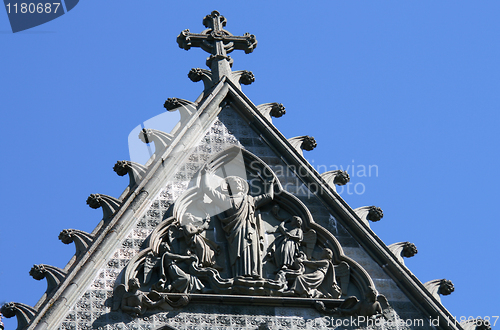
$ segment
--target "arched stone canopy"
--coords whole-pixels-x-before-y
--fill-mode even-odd
[[[312,263],[322,260],[322,251],[327,249],[332,251],[331,263],[332,271],[337,270],[336,279],[343,291],[339,298],[351,295],[364,295],[366,291],[374,286],[369,274],[357,263],[345,255],[339,242],[327,229],[315,223],[313,217],[303,202],[292,194],[282,189],[281,184],[272,169],[259,158],[247,150],[235,146],[221,152],[208,160],[204,167],[210,169],[210,174],[204,173],[202,168],[191,180],[190,187],[174,203],[171,214],[149,235],[147,247],[132,259],[126,268],[122,281],[125,285],[131,278],[138,278],[144,290],[158,289],[157,283],[165,274],[165,253],[176,260],[176,272],[182,272],[187,280],[202,282],[206,292],[196,291],[186,293],[215,295],[220,294],[242,294],[264,296],[279,296],[294,295],[287,290],[293,283],[293,278],[279,277],[280,272],[279,265],[275,265],[268,255],[271,248],[281,235],[276,228],[293,217],[301,218],[300,230],[304,232],[304,240],[300,245],[298,252],[303,253],[304,258]],[[228,244],[219,216],[226,211],[216,207],[203,190],[203,175],[210,175],[211,183],[222,195],[224,178],[237,177],[244,179],[249,197],[254,198],[267,189],[270,184],[274,185],[274,194],[271,202],[256,211],[260,229],[259,254],[262,264],[262,276],[256,279],[237,277],[233,276],[228,261],[235,245]],[[200,230],[196,233],[200,249],[205,252],[210,248],[214,260],[210,267],[205,266],[200,262],[203,256],[188,260],[188,255],[198,255],[196,249],[190,250],[193,238],[184,234],[185,226],[191,221],[205,224],[204,230]],[[309,266],[305,272],[313,273],[314,266]],[[224,247],[219,251],[215,251],[217,246]],[[175,282],[176,278],[169,281]]]

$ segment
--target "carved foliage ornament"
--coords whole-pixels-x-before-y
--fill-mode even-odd
[[[101,207],[101,204],[102,200],[99,194],[91,194],[87,199],[86,203],[92,208],[95,209],[97,209]]]
[[[436,300],[440,301],[440,295],[448,295],[455,291],[453,283],[449,280],[445,279],[437,279],[424,283],[424,286],[431,294]]]
[[[82,231],[73,229],[65,229],[60,232],[58,237],[64,244],[68,244],[75,243],[76,251],[77,256],[86,251],[92,243],[94,239],[92,235]]]
[[[15,303],[11,302],[7,303],[5,303],[2,307],[0,311],[6,318],[10,318],[15,316],[15,312],[16,306],[15,308]]]
[[[368,226],[369,226],[369,221],[376,222],[382,219],[383,217],[383,212],[381,208],[374,206],[364,206],[366,207],[361,207],[354,210],[354,211],[362,221],[364,223]]]
[[[34,265],[31,269],[29,273],[35,280],[41,280],[45,278],[47,281],[47,288],[46,292],[47,294],[51,292],[56,289],[59,285],[65,278],[67,274],[60,268],[48,265],[41,264],[39,265]]]
[[[113,169],[119,176],[123,176],[127,174],[128,173],[128,169],[130,166],[130,161],[116,161],[118,162],[114,165]]]
[[[268,103],[262,104],[257,106],[258,111],[262,114],[263,114],[265,118],[272,122],[272,117],[278,118],[283,116],[286,112],[285,108],[283,104],[274,102],[275,103]]]
[[[315,139],[311,136],[299,136],[292,138],[288,139],[288,140],[292,146],[296,150],[302,155],[303,155],[302,150],[310,151],[316,148],[317,144]]]
[[[444,279],[440,281],[440,283],[438,293],[441,295],[450,295],[455,290],[454,287],[453,283],[449,280]]]
[[[10,302],[6,303],[1,307],[0,312],[2,314],[7,318],[10,318],[15,316],[17,317],[18,325],[17,330],[21,330],[26,327],[26,326],[34,317],[36,313],[35,309],[27,305],[20,303]]]
[[[199,68],[194,68],[189,71],[188,76],[189,79],[194,82],[199,82],[197,81],[203,80],[205,90],[207,90],[213,86],[213,84],[217,82],[218,81],[213,81],[212,76],[212,72],[208,70]]]
[[[103,213],[103,219],[107,219],[111,217],[120,207],[122,203],[121,201],[113,197],[107,195],[101,194],[91,194],[87,199],[86,203],[92,208],[95,209],[102,207]]]
[[[413,243],[407,242],[399,242],[389,245],[388,247],[390,250],[403,265],[404,263],[404,259],[402,258],[408,258],[412,257],[418,253],[417,247]]]
[[[275,174],[263,161],[247,151],[235,146],[215,156],[199,170],[193,179],[188,190],[175,202],[171,216],[158,225],[148,239],[148,246],[130,261],[115,293],[115,307],[125,312],[139,314],[144,308],[165,309],[177,307],[201,295],[246,295],[268,297],[269,303],[282,304],[275,297],[292,297],[303,298],[305,306],[314,306],[315,299],[321,298],[328,304],[339,304],[347,295],[362,297],[373,284],[365,271],[355,262],[344,255],[338,242],[327,230],[315,223],[307,207],[293,195],[283,190]]]
[[[371,206],[368,212],[368,214],[366,218],[370,221],[375,222],[381,220],[383,217],[383,212],[381,208],[375,206]]]
[[[188,78],[194,82],[198,82],[198,81],[202,80],[204,75],[208,75],[209,71],[204,69],[198,68],[194,68],[190,70],[188,74]]]
[[[412,257],[418,253],[418,251],[416,245],[410,242],[405,242],[404,247],[403,245],[402,256],[408,258]]]
[[[139,133],[139,138],[142,142],[147,143],[155,142],[155,153],[158,153],[164,150],[171,142],[173,138],[173,135],[158,130],[152,129],[144,129]]]
[[[45,276],[46,271],[43,265],[34,265],[31,269],[29,273],[29,275],[33,277],[36,280],[41,280],[46,277]]]
[[[165,101],[164,106],[168,111],[170,111],[182,106],[183,104],[183,102],[181,102],[181,99],[175,98],[169,98]]]
[[[313,138],[315,137],[307,136],[302,141],[301,149],[308,151],[310,151],[316,148],[317,144],[315,139]]]
[[[321,176],[329,185],[332,189],[336,190],[334,185],[340,185],[338,186],[346,185],[350,180],[349,174],[345,171],[339,170],[332,170],[334,171],[330,171],[322,173]]]
[[[147,171],[147,167],[141,164],[124,160],[126,161],[119,161],[114,165],[113,169],[119,176],[123,176],[129,173],[129,186],[132,187],[144,177]]]
[[[272,106],[270,113],[271,116],[277,118],[282,117],[286,112],[285,107],[280,103],[273,103]]]
[[[251,83],[255,82],[255,78],[254,74],[250,71],[244,70],[242,70],[240,76],[239,81],[241,84],[248,85],[253,84]]]

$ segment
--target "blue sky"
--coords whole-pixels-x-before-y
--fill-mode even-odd
[[[498,204],[500,97],[500,1],[321,1],[303,2],[277,1],[245,3],[193,1],[180,4],[164,1],[86,1],[56,20],[23,32],[12,34],[6,13],[0,13],[0,34],[3,64],[0,70],[0,107],[2,122],[2,166],[0,248],[2,259],[0,270],[0,302],[13,301],[34,305],[43,294],[47,284],[33,280],[27,273],[33,264],[45,263],[63,268],[74,253],[74,246],[63,245],[57,237],[61,229],[74,228],[91,232],[101,218],[101,211],[90,209],[84,202],[91,192],[119,197],[129,179],[117,176],[112,169],[115,161],[129,159],[128,135],[136,126],[164,112],[163,103],[167,97],[177,97],[194,101],[202,90],[202,83],[192,83],[186,76],[191,67],[205,68],[206,53],[199,49],[183,51],[174,40],[181,30],[203,31],[202,17],[217,9],[228,19],[227,29],[234,34],[254,33],[259,43],[254,53],[233,52],[234,70],[250,70],[256,75],[255,83],[242,89],[255,104],[278,102],[285,104],[287,114],[273,122],[286,137],[313,135],[319,146],[305,155],[314,166],[350,168],[351,180],[350,193],[345,189],[341,196],[354,208],[374,204],[384,209],[384,218],[370,227],[387,244],[402,241],[414,242],[420,252],[405,263],[422,282],[446,277],[455,283],[455,293],[441,299],[447,309],[456,316],[500,316],[497,299],[500,293],[497,283],[499,268],[497,243],[500,227],[494,211]],[[15,329],[16,320],[8,318],[5,329]],[[373,164],[371,175],[359,171]]]

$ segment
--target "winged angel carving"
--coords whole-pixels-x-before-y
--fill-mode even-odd
[[[360,287],[372,285],[371,280],[360,266],[343,254],[341,246],[332,234],[322,227],[315,223],[307,207],[297,198],[283,189],[277,175],[260,159],[244,149],[233,147],[217,155],[202,166],[190,183],[190,187],[175,202],[167,216],[150,235],[147,247],[132,259],[126,268],[122,279],[123,283],[116,291],[115,308],[120,307],[124,312],[140,314],[147,308],[161,308],[166,309],[181,306],[198,294],[231,294],[265,296],[291,296],[307,298],[339,299],[349,294],[360,295]],[[149,293],[141,292],[140,288],[148,289]]]

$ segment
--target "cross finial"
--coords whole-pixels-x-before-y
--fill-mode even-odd
[[[214,11],[209,15],[205,16],[203,20],[203,25],[208,28],[199,34],[193,33],[188,29],[181,32],[177,38],[178,43],[180,48],[188,50],[192,47],[199,47],[211,54],[206,63],[212,70],[212,77],[219,79],[231,72],[232,60],[227,54],[236,49],[240,50],[244,50],[247,54],[253,52],[257,45],[257,41],[254,35],[246,33],[242,36],[234,36],[224,28],[227,22],[224,16],[220,15],[218,11]]]

